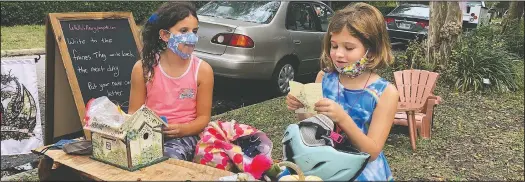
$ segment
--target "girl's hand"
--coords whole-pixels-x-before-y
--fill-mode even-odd
[[[162,128],[163,134],[168,138],[177,138],[182,137],[181,126],[181,124],[168,124],[168,126]]]
[[[294,111],[300,108],[302,108],[305,106],[302,103],[293,96],[290,94],[288,94],[286,98],[286,102],[288,110],[293,111]]]
[[[318,112],[318,114],[322,114],[327,116],[333,120],[335,122],[339,122],[344,120],[349,116],[346,112],[342,107],[342,106],[332,100],[327,98],[323,98],[315,104],[315,106],[314,110]]]

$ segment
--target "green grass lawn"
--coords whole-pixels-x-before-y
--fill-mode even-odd
[[[39,48],[45,48],[45,26],[41,25],[23,25],[21,26],[15,26],[9,27],[1,26],[1,49],[4,50],[22,49]]]
[[[417,152],[412,152],[406,127],[400,126],[394,126],[384,149],[384,153],[387,157],[396,180],[524,180],[524,159],[523,155],[524,149],[524,102],[523,92],[511,94],[499,95],[486,95],[443,93],[438,93],[445,101],[435,109],[435,117],[431,140],[418,139]],[[258,104],[249,106],[222,114],[214,117],[214,119],[235,120],[255,127],[265,132],[274,141],[274,148],[272,152],[273,159],[282,159],[282,150],[280,141],[287,125],[295,122],[293,114],[286,110],[284,98],[280,97]]]

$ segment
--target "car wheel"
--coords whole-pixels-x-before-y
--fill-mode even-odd
[[[291,63],[287,62],[282,62],[284,63],[279,63],[274,72],[272,80],[272,84],[277,92],[281,95],[284,95],[288,93],[290,89],[289,85],[289,81],[290,81],[294,80],[296,71],[294,66]]]

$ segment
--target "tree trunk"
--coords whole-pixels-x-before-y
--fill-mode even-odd
[[[435,1],[430,1],[430,18],[428,34],[427,51],[427,62],[442,69],[447,66],[448,58],[450,57],[452,48],[462,31],[462,14],[461,10],[459,6],[459,2],[455,1],[448,1],[450,2],[442,1],[439,2]]]
[[[509,6],[508,15],[504,18],[503,23],[503,25],[501,33],[504,34],[508,29],[509,31],[509,26],[514,23],[516,23],[520,21],[522,16],[523,16],[524,10],[524,2],[522,1],[512,1]]]

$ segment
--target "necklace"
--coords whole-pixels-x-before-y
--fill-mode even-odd
[[[352,110],[355,105],[355,103],[359,100],[367,86],[368,83],[371,77],[372,73],[371,72],[363,88],[359,94],[358,93],[358,97],[353,100],[352,105],[350,105],[350,109],[349,109],[348,113],[350,116],[350,114]],[[340,92],[340,88],[342,86],[344,87],[342,83],[340,81],[340,75],[338,75],[338,93],[337,92],[338,96],[337,103],[338,103],[342,106],[344,106],[338,102],[342,99],[341,98],[342,93]],[[338,133],[342,132],[341,131],[340,126],[339,128],[337,124],[336,131]],[[340,83],[342,85],[340,86],[339,85]]]

